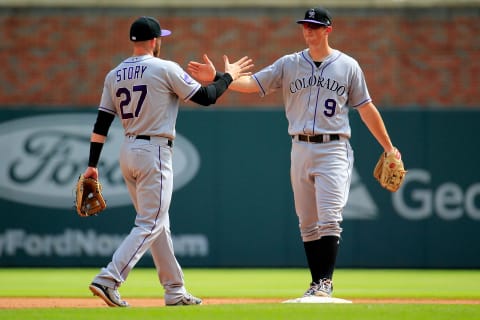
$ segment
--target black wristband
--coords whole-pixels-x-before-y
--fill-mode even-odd
[[[203,106],[208,106],[215,103],[220,96],[225,92],[233,80],[229,73],[218,73],[217,71],[217,76],[215,81],[207,86],[203,86],[192,96],[190,100]]]
[[[226,83],[227,87],[233,82],[233,80],[232,76],[228,73],[225,73],[218,77],[220,78],[218,79],[222,79]]]
[[[91,142],[90,145],[90,151],[88,165],[90,167],[97,167],[98,162],[100,157],[101,151],[103,147],[103,143],[95,142]]]
[[[215,77],[214,77],[213,81],[217,81],[218,79],[224,75],[224,73],[222,72],[216,71]]]

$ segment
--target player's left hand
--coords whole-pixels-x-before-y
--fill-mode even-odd
[[[87,167],[87,168],[83,174],[84,178],[92,178],[96,180],[98,180],[98,169],[94,167]]]
[[[85,177],[81,173],[75,186],[75,204],[76,210],[79,216],[83,217],[87,217],[98,214],[103,211],[106,207],[106,203],[104,198],[102,194],[102,187],[98,180],[91,177]]]
[[[196,80],[201,81],[210,82],[214,80],[216,73],[215,67],[212,62],[205,53],[202,58],[204,62],[203,64],[199,62],[194,61],[190,61],[187,68],[188,71]]]

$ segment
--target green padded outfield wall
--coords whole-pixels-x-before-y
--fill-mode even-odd
[[[221,110],[207,109],[184,109],[179,114],[174,153],[175,187],[170,213],[175,249],[179,260],[184,267],[303,267],[305,262],[297,225],[289,179],[289,164],[290,140],[283,111],[278,109]],[[362,123],[357,112],[351,112],[352,138],[356,161],[349,202],[345,210],[344,230],[338,262],[338,267],[480,268],[480,174],[478,168],[480,153],[478,134],[473,130],[480,121],[480,111],[398,111],[383,110],[383,115],[393,141],[402,152],[408,172],[404,186],[395,195],[381,189],[371,175],[381,149]],[[80,218],[73,209],[73,188],[79,173],[83,172],[87,160],[89,135],[96,115],[94,108],[80,113],[67,109],[32,109],[2,109],[0,112],[0,261],[0,266],[101,266],[108,262],[113,251],[129,231],[134,220],[134,213],[118,167],[118,147],[124,137],[116,119],[102,154],[100,168],[108,209],[98,217]],[[138,264],[144,266],[154,266],[148,254]]]

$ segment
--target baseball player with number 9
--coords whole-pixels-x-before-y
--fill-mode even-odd
[[[299,220],[299,226],[311,278],[310,285],[303,297],[331,297],[333,290],[333,276],[341,234],[342,213],[348,198],[354,160],[354,156],[349,140],[351,136],[348,114],[350,109],[357,110],[360,114],[362,120],[387,154],[393,154],[400,160],[400,153],[392,144],[381,116],[369,94],[363,72],[356,60],[344,53],[331,47],[328,40],[333,30],[331,14],[323,7],[308,9],[302,19],[298,20],[307,48],[302,51],[283,56],[272,64],[249,76],[243,76],[233,82],[229,89],[245,93],[259,93],[261,97],[278,90],[282,92],[288,124],[288,134],[292,137],[291,158],[291,182],[294,195],[295,210]],[[216,69],[205,54],[203,63],[193,61],[189,63],[188,70],[195,77],[203,80],[212,79]]]

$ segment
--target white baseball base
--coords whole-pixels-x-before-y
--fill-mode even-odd
[[[352,301],[343,299],[330,297],[325,297],[309,296],[307,297],[302,297],[288,300],[281,302],[284,303],[333,303],[352,303]]]

